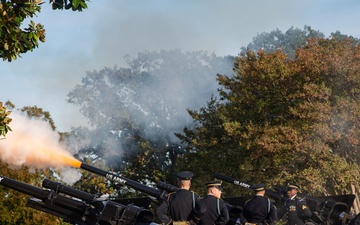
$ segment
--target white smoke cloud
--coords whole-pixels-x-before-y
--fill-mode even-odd
[[[66,178],[69,182],[74,176],[78,179],[79,176],[75,173],[75,169],[69,170],[64,170],[67,167],[75,166],[80,163],[59,142],[60,137],[58,133],[52,130],[50,124],[45,121],[27,117],[26,115],[16,111],[13,111],[10,115],[12,121],[9,125],[12,130],[7,133],[6,138],[0,141],[0,159],[6,163],[13,167],[19,167],[23,165],[29,166],[31,168],[44,169],[48,168],[63,169],[63,170],[64,174],[60,175],[62,178]]]
[[[59,172],[59,177],[60,175],[61,180],[67,184],[72,185],[77,181],[80,180],[81,176],[82,176],[80,172],[77,170],[73,168],[67,167],[63,167],[65,168],[61,168]]]

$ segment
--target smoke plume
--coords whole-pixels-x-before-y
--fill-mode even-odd
[[[0,159],[4,162],[12,166],[21,166],[23,165],[31,167],[29,168],[44,169],[49,168],[60,169],[68,172],[67,167],[73,167],[80,168],[81,162],[74,158],[72,154],[63,146],[58,142],[60,137],[58,133],[52,130],[50,124],[45,121],[37,119],[32,119],[14,110],[10,116],[13,121],[9,124],[12,130],[8,132],[5,139],[0,140]]]

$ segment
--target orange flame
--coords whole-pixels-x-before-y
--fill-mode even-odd
[[[58,167],[69,166],[73,167],[80,168],[81,164],[81,162],[75,158],[69,153],[68,152],[51,149],[39,149],[41,150],[37,150],[36,154],[31,154],[27,156],[26,161],[24,164],[27,164],[32,166],[36,165],[51,166]]]
[[[14,113],[12,114],[13,120],[11,126],[13,131],[9,132],[6,137],[7,138],[0,141],[0,159],[5,162],[11,165],[25,165],[37,168],[42,168],[53,167],[60,168],[66,166],[80,168],[81,162],[78,160],[59,143],[59,134],[51,129],[51,127],[46,122],[37,120],[31,120],[26,117]]]

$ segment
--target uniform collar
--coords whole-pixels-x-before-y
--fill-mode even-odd
[[[297,195],[296,194],[290,198],[290,200],[294,200],[294,199]]]

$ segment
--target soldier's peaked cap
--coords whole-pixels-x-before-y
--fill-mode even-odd
[[[252,189],[256,192],[259,191],[265,190],[265,185],[263,184],[255,184],[257,185],[252,185],[251,188]]]
[[[182,171],[178,173],[177,174],[177,178],[180,180],[191,180],[194,174],[192,173],[194,172],[188,171]]]
[[[220,180],[213,180],[215,181],[211,181],[204,184],[208,187],[214,187],[221,186],[222,185],[222,181]]]
[[[297,185],[293,183],[288,183],[287,185],[287,189],[300,189],[299,185]]]

